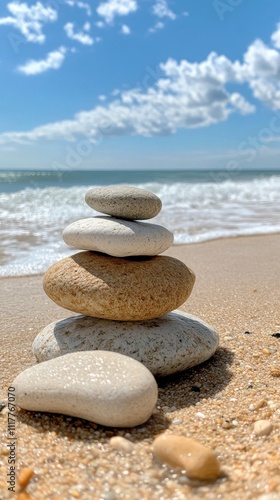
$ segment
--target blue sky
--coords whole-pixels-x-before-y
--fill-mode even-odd
[[[280,0],[185,0],[98,0],[94,2],[85,0],[16,1],[0,2],[0,168],[87,169],[183,169],[190,168],[235,170],[261,168],[274,169],[280,166]]]

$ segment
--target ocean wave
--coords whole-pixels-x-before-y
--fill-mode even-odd
[[[160,214],[151,221],[165,226],[175,234],[175,244],[185,244],[201,242],[218,238],[275,233],[280,232],[280,176],[273,175],[269,177],[259,177],[246,181],[226,180],[222,182],[141,182],[133,185],[151,190],[163,200],[163,208]],[[56,186],[37,188],[30,187],[13,192],[0,193],[0,214],[1,218],[0,233],[0,276],[10,276],[36,274],[44,272],[50,264],[73,252],[62,242],[62,232],[65,226],[77,219],[98,215],[84,201],[85,194],[88,189],[88,185],[72,187]]]

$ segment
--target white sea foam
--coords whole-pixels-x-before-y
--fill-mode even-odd
[[[247,181],[228,180],[221,182],[185,182],[165,183],[153,182],[137,184],[138,186],[151,190],[163,200],[163,211],[152,221],[164,225],[175,234],[175,244],[196,243],[218,238],[243,235],[266,234],[280,232],[280,176],[276,176],[260,177]],[[0,212],[1,216],[0,235],[0,276],[12,276],[43,273],[50,264],[65,256],[75,252],[67,247],[62,240],[62,232],[65,226],[75,220],[97,214],[84,203],[84,196],[89,186],[79,186],[75,187],[62,187],[28,188],[14,192],[0,194]]]

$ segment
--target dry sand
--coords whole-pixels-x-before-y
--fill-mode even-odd
[[[178,375],[159,380],[159,399],[154,415],[145,425],[132,429],[109,429],[74,418],[21,411],[17,413],[16,429],[17,443],[17,472],[24,467],[32,468],[35,474],[26,488],[24,495],[10,495],[7,490],[8,455],[7,438],[7,407],[0,414],[2,438],[0,452],[0,498],[81,500],[150,499],[160,500],[194,498],[217,499],[246,499],[267,498],[272,500],[280,498],[280,416],[279,377],[272,376],[272,370],[280,369],[280,339],[271,335],[280,331],[280,235],[274,235],[214,241],[195,245],[173,247],[166,253],[182,260],[195,271],[197,279],[192,296],[180,309],[199,316],[217,329],[221,336],[220,347],[214,357],[206,363]],[[1,279],[1,359],[2,391],[0,401],[7,398],[7,388],[18,373],[34,363],[31,348],[32,341],[38,332],[50,322],[69,316],[71,312],[59,308],[44,295],[41,276]],[[152,458],[151,445],[154,436],[163,431],[172,432],[197,439],[217,452],[224,473],[223,477],[212,484],[192,484],[184,473],[160,465]],[[134,452],[124,456],[110,447],[109,440],[114,435],[125,436],[134,443]],[[269,420],[273,425],[273,430],[267,437],[256,437],[253,433],[254,422],[261,419]]]

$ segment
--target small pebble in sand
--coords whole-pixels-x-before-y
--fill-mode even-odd
[[[254,423],[254,434],[257,436],[266,436],[270,434],[273,428],[273,427],[270,421],[266,420],[259,420]]]
[[[272,368],[270,372],[272,376],[276,377],[280,377],[280,368]]]
[[[27,468],[22,468],[19,472],[17,478],[18,485],[22,488],[24,488],[27,486],[31,479],[34,474],[34,473],[33,469]]]
[[[259,400],[255,405],[254,403],[254,409],[257,410],[266,406],[267,406],[267,401],[264,399]]]
[[[115,436],[110,439],[110,446],[114,449],[122,453],[127,454],[132,452],[134,448],[133,443],[131,442],[127,439],[123,437],[119,436]]]
[[[153,454],[162,462],[164,462],[173,467],[177,467],[186,471],[188,477],[201,480],[215,479],[221,475],[220,465],[216,456],[212,450],[206,447],[196,440],[173,434],[164,434],[157,437],[156,438],[153,443]]]
[[[263,353],[267,355],[271,355],[271,351],[269,349],[265,348],[263,349]]]
[[[205,414],[201,412],[198,412],[194,415],[197,417],[201,419],[204,419],[205,418]]]
[[[21,492],[17,495],[16,500],[31,500],[32,497],[27,493],[25,492]]]
[[[221,425],[223,429],[228,429],[232,428],[232,422],[228,419],[224,419],[226,420],[223,420]]]
[[[0,456],[3,455],[1,456],[5,456],[9,455],[9,447],[8,449],[6,445],[4,445],[0,447]]]
[[[277,338],[280,338],[280,333],[278,332],[275,333],[270,336]]]

